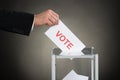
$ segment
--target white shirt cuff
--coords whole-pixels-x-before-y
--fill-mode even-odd
[[[34,19],[33,21],[33,25],[32,23],[31,31],[33,31],[34,25]]]

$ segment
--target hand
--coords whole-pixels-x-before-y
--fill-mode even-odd
[[[50,26],[57,25],[59,20],[59,15],[52,10],[48,9],[50,10],[47,10],[41,13],[37,14],[34,15],[34,26],[39,26],[46,25]]]

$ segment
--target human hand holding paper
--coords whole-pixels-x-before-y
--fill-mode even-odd
[[[80,51],[84,48],[85,48],[85,45],[73,34],[61,20],[60,19],[58,25],[53,26],[48,29],[45,33],[58,47],[63,51],[61,52],[69,53],[76,53],[81,52],[79,54],[83,55],[81,54],[84,54]],[[75,54],[71,54],[73,55]]]

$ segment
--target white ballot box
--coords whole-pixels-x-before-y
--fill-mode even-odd
[[[52,80],[56,80],[56,59],[68,59],[68,58],[72,60],[74,58],[79,58],[90,59],[91,61],[91,80],[98,80],[98,54],[93,54],[93,50],[92,49],[90,53],[88,50],[88,54],[84,54],[84,52],[82,52],[83,48],[84,50],[86,46],[85,45],[76,35],[75,37],[75,33],[74,35],[71,30],[60,20],[59,21],[58,25],[53,26],[48,29],[45,33],[46,36],[54,43],[55,43],[58,48],[57,47],[57,51],[56,48],[52,50],[52,55],[51,53],[52,59]],[[68,80],[66,79],[73,80],[72,78],[74,77],[74,80],[79,79],[81,80],[85,79],[83,80],[87,80],[89,79],[85,76],[81,75],[74,74],[74,73],[74,71],[73,71],[69,74],[67,74],[69,75],[62,80]],[[73,77],[69,77],[72,75],[73,75],[73,74],[75,75]]]
[[[78,58],[83,59],[90,59],[90,65],[91,69],[90,67],[91,71],[90,69],[91,72],[90,79],[87,80],[99,80],[99,73],[98,75],[99,71],[98,72],[99,68],[98,70],[99,66],[98,63],[99,65],[98,61],[99,63],[98,58],[98,54],[94,54],[93,51],[94,50],[90,50],[92,51],[88,54],[82,55],[61,55],[57,53],[61,53],[61,51],[57,49],[60,49],[58,48],[54,48],[51,53],[52,63],[51,61],[51,66],[52,80],[56,80],[56,70],[57,66],[56,68],[57,63],[56,59],[74,59],[75,58],[80,59]],[[63,78],[66,80],[68,77]],[[72,75],[70,74],[66,76]],[[92,49],[93,49],[94,48],[90,48]],[[74,73],[73,71],[72,73]]]

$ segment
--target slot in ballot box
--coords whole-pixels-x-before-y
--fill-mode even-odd
[[[60,55],[61,51],[59,48],[54,48],[51,53],[52,63],[51,61],[51,66],[52,80],[56,80],[56,67],[57,69],[56,65],[57,63],[56,59],[75,59],[73,58],[82,59],[90,59],[90,68],[91,66],[90,71],[91,72],[90,79],[88,80],[99,80],[99,67],[98,54],[94,54],[93,51],[94,48],[90,48],[91,50],[85,52],[89,53],[90,54],[80,55]]]

